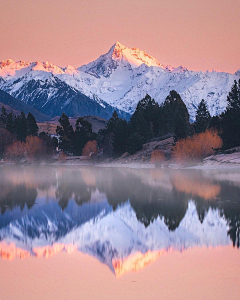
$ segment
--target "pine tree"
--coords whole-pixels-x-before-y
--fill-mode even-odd
[[[239,78],[238,82],[235,80],[230,92],[227,98],[228,105],[227,106],[227,111],[229,111],[233,110],[235,112],[239,112],[240,108],[240,80]]]
[[[64,113],[63,113],[59,120],[59,122],[61,126],[57,126],[56,132],[59,136],[60,141],[59,146],[64,152],[73,151],[73,141],[74,131],[71,124],[70,124],[68,116]]]
[[[6,110],[4,106],[3,105],[1,109],[0,120],[0,128],[6,128],[7,117],[8,115]]]
[[[126,149],[129,136],[129,127],[127,121],[120,118],[115,128],[114,133],[113,143],[114,153],[116,155],[122,155],[125,151],[126,153]]]
[[[144,114],[143,110],[137,110],[139,111],[135,111],[130,120],[130,128],[132,133],[136,132],[137,133],[143,137],[144,142],[145,142],[153,137],[153,133],[150,122],[148,122],[148,121],[144,115]]]
[[[175,124],[174,139],[175,144],[178,140],[186,138],[190,133],[190,128],[188,120],[185,118],[184,114],[179,113],[176,118]]]
[[[36,121],[33,115],[29,112],[27,118],[27,135],[30,136],[37,136],[38,132],[38,128],[39,129],[37,125]]]
[[[224,145],[223,147],[225,148],[229,148],[233,147],[238,146],[240,145],[240,78],[238,82],[235,80],[231,90],[227,98],[228,105],[226,111],[221,115],[222,131],[222,137]]]
[[[221,130],[221,116],[215,116],[211,117],[209,125],[210,130],[211,128],[217,130],[219,133]]]
[[[211,119],[211,117],[204,100],[202,99],[203,100],[199,103],[196,115],[196,121],[194,125],[195,132],[198,133],[205,132],[209,127]]]
[[[109,120],[107,124],[106,128],[108,132],[113,132],[113,134],[115,130],[117,125],[118,125],[119,119],[118,115],[116,111],[115,110],[112,116]]]
[[[105,149],[105,153],[111,153],[115,155],[121,155],[125,152],[126,152],[127,143],[129,136],[129,126],[126,120],[124,120],[118,117],[118,115],[116,111],[115,110],[112,116],[112,117],[108,122],[106,127],[106,131],[101,131],[101,134],[97,137],[101,139],[100,144],[100,145],[104,146],[108,145],[109,149]],[[104,138],[103,136],[104,133]]]
[[[161,113],[161,117],[163,118],[162,123],[163,126],[162,131],[165,134],[174,134],[175,132],[175,139],[177,139],[181,136],[180,131],[180,130],[184,130],[183,134],[181,135],[185,136],[189,134],[190,134],[190,130],[189,115],[187,108],[185,104],[182,100],[180,96],[176,91],[172,90],[161,107],[162,112]],[[175,127],[180,127],[181,128],[177,128]]]
[[[82,155],[82,151],[86,143],[90,140],[94,139],[95,136],[93,135],[92,128],[92,124],[80,117],[80,118],[77,119],[76,124],[76,129],[74,133],[74,138],[73,142],[74,146],[74,154],[77,155]]]
[[[131,154],[133,154],[138,151],[142,149],[143,144],[143,140],[144,140],[142,136],[139,133],[135,132],[129,137],[127,147],[127,151]]]
[[[131,119],[131,123],[133,128],[135,128],[137,132],[143,136],[145,141],[152,138],[153,136],[157,136],[159,133],[159,107],[158,103],[147,94],[143,99],[139,101],[135,111]]]
[[[10,133],[14,134],[15,129],[14,124],[14,117],[13,112],[10,112],[7,116],[6,124],[6,128]]]
[[[27,122],[25,114],[24,115],[23,111],[22,111],[19,116],[16,116],[14,121],[14,125],[15,129],[16,138],[22,142],[25,142],[26,136],[27,138]]]

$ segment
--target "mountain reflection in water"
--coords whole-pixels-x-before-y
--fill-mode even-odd
[[[214,247],[232,244],[239,248],[240,210],[240,171],[213,171],[185,170],[103,168],[85,167],[58,167],[36,166],[21,167],[13,166],[1,166],[0,172],[0,254],[3,259],[26,258],[31,256],[42,257],[49,257],[61,251],[71,252],[77,249],[84,253],[88,253],[107,265],[118,276],[122,275],[131,270],[138,271],[148,264],[158,259],[161,255],[174,251],[182,251],[190,247],[201,246]]]

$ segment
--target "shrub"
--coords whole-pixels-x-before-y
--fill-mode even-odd
[[[85,156],[91,156],[92,154],[96,154],[97,152],[97,144],[96,140],[92,140],[94,141],[88,141],[85,145],[82,151],[82,155]]]
[[[17,141],[7,147],[5,153],[6,158],[15,161],[19,161],[23,158],[25,157],[25,143],[20,141]]]
[[[16,161],[22,160],[20,159],[24,158],[35,159],[39,158],[45,154],[45,149],[44,147],[41,139],[35,136],[27,136],[26,141],[26,142],[17,141],[7,147],[5,154],[7,158]]]
[[[39,137],[35,136],[27,136],[25,145],[26,157],[31,159],[35,159],[39,158],[45,154],[45,149],[43,145],[43,142]]]
[[[161,162],[162,164],[166,159],[164,152],[158,149],[157,149],[153,151],[151,155],[151,163],[155,164],[157,166],[161,166]]]
[[[176,144],[173,149],[173,155],[176,160],[176,161],[181,162],[193,160],[201,160],[206,156],[214,154],[214,149],[218,149],[218,148],[222,147],[222,140],[219,136],[216,130],[206,130],[204,133],[196,134],[192,137],[189,137],[185,139],[179,140]]]

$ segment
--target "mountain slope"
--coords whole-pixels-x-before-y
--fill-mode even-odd
[[[79,91],[70,86],[51,73],[47,73],[40,71],[30,71],[30,72],[15,80],[7,81],[3,86],[5,90],[18,99],[30,106],[51,117],[58,116],[64,112],[69,116],[80,116],[93,115],[108,119],[111,117],[114,110],[111,106],[104,102],[97,99],[95,100],[90,99]],[[127,114],[116,109],[121,117],[127,117]]]
[[[19,113],[22,111],[27,115],[29,112],[33,114],[37,121],[45,121],[50,119],[50,117],[41,113],[37,110],[32,107],[13,97],[7,93],[1,90],[0,91],[0,107],[1,107],[3,103],[3,106],[7,105],[6,106],[8,113],[12,108],[13,110],[14,114]]]

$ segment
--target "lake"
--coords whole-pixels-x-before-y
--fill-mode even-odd
[[[31,299],[133,299],[138,300],[143,299],[240,299],[240,253],[239,249],[240,237],[240,170],[187,170],[108,168],[85,166],[23,166],[5,165],[0,168],[0,299],[22,300]]]

